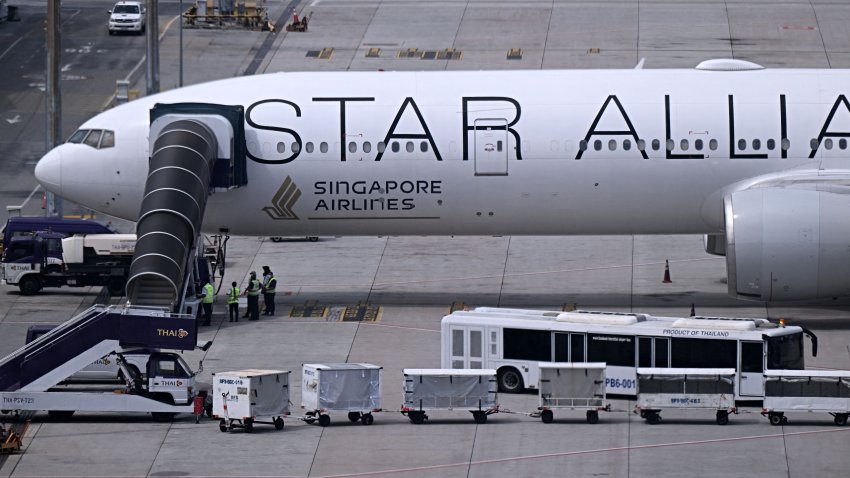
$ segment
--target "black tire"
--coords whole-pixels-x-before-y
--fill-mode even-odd
[[[646,416],[646,421],[651,425],[656,425],[660,423],[661,419],[660,414],[656,412],[648,412]]]
[[[716,423],[719,425],[727,425],[729,421],[729,416],[728,411],[723,410],[719,410],[716,414]]]
[[[246,433],[252,433],[253,431],[253,419],[249,418],[246,418],[243,422],[243,427]]]
[[[834,417],[834,421],[835,425],[844,427],[847,424],[848,414],[836,414]]]
[[[152,412],[151,414],[153,419],[157,422],[164,423],[171,422],[175,415],[175,413],[165,412]]]
[[[361,416],[361,422],[362,424],[367,426],[372,424],[374,420],[374,416],[370,413],[366,413]]]
[[[592,424],[597,424],[599,421],[599,415],[598,411],[594,410],[588,410],[586,413],[586,419],[587,423]]]
[[[279,236],[274,236],[270,237],[270,240],[275,243],[278,243],[283,241],[283,238]]]
[[[70,420],[74,413],[73,409],[69,411],[52,410],[48,412],[48,416],[51,420],[56,421],[65,421]]]
[[[487,420],[487,415],[485,412],[481,411],[473,411],[472,414],[473,414],[473,418],[476,424],[485,424]]]
[[[228,431],[228,427],[226,421],[222,419],[219,424],[219,430],[222,432],[226,432]]]
[[[775,413],[771,413],[768,418],[771,424],[772,425],[777,426],[782,424],[783,422],[783,415]]]
[[[24,276],[19,283],[19,288],[22,295],[28,296],[37,294],[41,290],[42,286],[40,279],[31,273],[30,275]]]
[[[274,419],[274,425],[276,430],[283,430],[284,426],[284,422],[282,418],[278,417]]]
[[[554,418],[553,412],[550,410],[545,410],[541,412],[541,419],[543,423],[548,424],[553,422]]]
[[[329,426],[331,422],[331,419],[329,415],[325,414],[321,414],[319,417],[318,422],[320,426],[325,427]]]
[[[308,239],[311,242],[317,242],[319,239],[319,237],[317,236],[309,236]]]
[[[349,421],[353,423],[356,422],[361,419],[361,415],[360,412],[348,412],[348,417]]]
[[[420,412],[416,411],[418,412],[408,412],[408,414],[410,421],[414,424],[419,425],[424,423],[425,421],[425,416],[424,412]]]
[[[111,30],[108,30],[108,34],[111,36],[113,36],[115,32]]]
[[[124,296],[125,292],[125,287],[126,283],[124,278],[115,276],[108,279],[106,286],[108,291],[112,297],[120,297]]]
[[[504,367],[498,371],[497,379],[499,391],[503,393],[521,393],[524,389],[523,378],[519,371],[512,367]]]

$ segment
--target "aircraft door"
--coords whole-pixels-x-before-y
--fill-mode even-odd
[[[508,120],[499,118],[483,118],[474,120],[474,152],[475,176],[502,176],[508,174]]]

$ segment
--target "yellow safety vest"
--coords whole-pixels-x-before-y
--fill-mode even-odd
[[[276,291],[276,278],[273,276],[271,276],[267,283],[265,290],[266,293],[274,294]]]
[[[212,285],[208,283],[204,287],[204,291],[205,295],[204,296],[202,302],[206,304],[212,304],[214,301],[214,297],[215,293]]]
[[[228,300],[227,303],[230,304],[238,303],[238,298],[240,294],[240,289],[237,287],[232,287],[229,292]]]
[[[259,280],[255,279],[254,279],[249,282],[249,287],[246,293],[250,296],[258,296],[260,293],[260,284]]]

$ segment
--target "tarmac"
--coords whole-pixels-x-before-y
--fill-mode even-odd
[[[179,416],[171,423],[155,423],[146,415],[78,413],[68,422],[53,422],[42,412],[33,417],[21,454],[0,456],[0,476],[388,476],[397,477],[570,476],[658,477],[699,476],[845,476],[844,458],[850,450],[850,427],[836,427],[828,414],[790,415],[786,426],[770,426],[758,408],[744,408],[725,426],[717,426],[712,412],[664,411],[661,425],[650,426],[632,412],[634,400],[611,400],[613,411],[601,414],[599,424],[588,425],[581,411],[556,411],[553,425],[526,415],[537,408],[537,393],[498,396],[503,412],[490,416],[486,424],[476,425],[467,412],[432,412],[426,425],[414,425],[398,412],[402,399],[402,368],[439,368],[440,321],[452,306],[501,306],[560,310],[565,307],[688,316],[692,304],[698,314],[779,319],[811,328],[819,337],[819,356],[806,355],[807,367],[850,369],[850,317],[846,300],[780,305],[738,301],[726,295],[725,258],[707,255],[698,236],[514,237],[322,237],[317,243],[294,238],[279,242],[253,237],[231,237],[212,326],[201,328],[201,340],[214,340],[210,350],[184,353],[192,367],[204,360],[199,382],[210,382],[213,372],[249,368],[291,370],[292,415],[281,432],[258,424],[253,433],[220,433],[216,420]],[[546,68],[629,68],[645,57],[647,68],[691,67],[708,58],[735,56],[771,67],[847,67],[850,61],[850,3],[823,1],[633,1],[605,2],[407,1],[313,0],[309,2],[268,2],[270,19],[279,19],[277,33],[204,28],[183,30],[185,85],[255,71]],[[299,421],[301,364],[314,362],[367,362],[383,366],[383,409],[371,427],[349,422],[343,414],[335,414],[327,428]],[[101,288],[53,289],[28,298],[6,285],[0,286],[0,356],[21,347],[29,324],[63,322],[96,301]],[[233,280],[244,286],[249,272],[268,264],[278,277],[277,316],[229,323],[223,294]],[[176,2],[161,5],[161,86],[168,90],[178,84],[178,24],[165,14]],[[459,50],[460,59],[446,60],[396,57],[410,48],[426,51]],[[308,33],[284,32],[291,10],[310,17]],[[356,309],[358,303],[373,306],[371,320],[346,320],[341,308]],[[303,306],[328,307],[325,317],[289,317]],[[145,92],[143,68],[128,72],[135,89]],[[112,103],[112,90],[106,89],[88,107]],[[310,51],[334,48],[329,59],[308,57]],[[665,260],[670,262],[671,283],[662,283]],[[507,59],[510,48],[522,48],[522,59]],[[381,48],[377,58],[366,57],[369,48]],[[102,42],[124,41],[108,37],[104,28]]]

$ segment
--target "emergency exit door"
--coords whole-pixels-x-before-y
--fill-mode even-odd
[[[474,120],[474,159],[476,176],[484,176],[491,175],[496,176],[507,175],[508,157],[508,145],[507,141],[508,123],[506,119],[496,118],[484,118]]]

